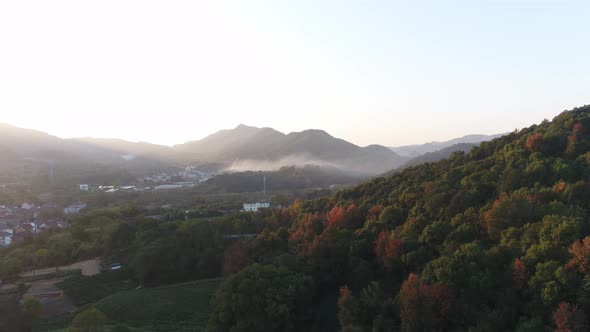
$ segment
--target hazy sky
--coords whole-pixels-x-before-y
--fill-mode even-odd
[[[496,133],[509,131],[553,117],[563,110],[590,103],[590,1],[440,1],[302,1],[221,1],[166,1],[0,0],[0,122],[42,130],[61,137],[86,136],[113,137],[169,144],[200,138],[217,130],[244,124],[272,127],[286,133],[315,127],[361,145],[375,143],[395,145],[447,139],[471,133]]]

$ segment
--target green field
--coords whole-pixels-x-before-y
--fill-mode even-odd
[[[133,289],[137,287],[138,283],[132,279],[128,273],[123,271],[119,272],[114,272],[104,273],[89,277],[87,276],[75,276],[69,278],[55,285],[63,290],[66,295],[78,306],[90,304],[110,295],[121,291]]]
[[[145,330],[156,331],[203,331],[206,325],[212,297],[222,280],[218,279],[208,279],[160,287],[118,292],[101,300],[94,305],[111,320],[135,327],[141,327]]]

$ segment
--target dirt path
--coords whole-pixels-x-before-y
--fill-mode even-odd
[[[40,269],[28,271],[19,274],[19,277],[23,278],[53,273],[57,271],[64,271],[80,269],[82,271],[82,275],[87,276],[92,276],[100,273],[99,267],[100,263],[98,259],[94,259],[92,260],[81,261],[70,265],[50,268]]]

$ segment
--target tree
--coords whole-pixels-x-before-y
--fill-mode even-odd
[[[541,134],[537,133],[536,133],[529,136],[526,141],[526,147],[529,151],[534,152],[541,152],[541,151],[543,147],[543,138]]]
[[[526,285],[526,281],[528,276],[528,273],[525,265],[520,259],[516,258],[513,263],[512,265],[513,275],[513,280],[516,287],[520,289],[521,288]]]
[[[587,331],[588,327],[587,319],[582,309],[577,304],[573,305],[562,301],[554,311],[552,315],[553,321],[556,327],[556,332],[570,332]]]
[[[391,270],[393,266],[393,262],[400,257],[403,247],[403,241],[399,239],[393,238],[388,229],[380,232],[377,239],[375,243],[375,253],[380,262],[383,264],[386,269]]]
[[[235,273],[252,262],[246,250],[243,246],[241,241],[236,242],[225,251],[224,255],[224,259],[223,272],[225,276]]]
[[[371,222],[376,221],[379,217],[381,214],[383,210],[383,206],[381,205],[375,205],[368,210],[367,216],[367,220]]]
[[[312,279],[304,274],[294,272],[284,267],[269,265],[254,264],[238,272],[225,281],[219,290],[213,302],[213,309],[209,322],[209,328],[213,331],[298,331],[310,320],[314,288]]]
[[[341,205],[336,205],[328,212],[327,216],[327,222],[326,224],[328,228],[338,228],[338,229],[347,227],[350,228],[355,228],[360,226],[364,222],[361,218],[360,210],[356,206],[355,204],[351,204],[345,208]]]
[[[38,318],[41,316],[42,311],[42,307],[39,301],[34,298],[29,296],[25,296],[23,302],[24,304],[24,308],[25,312],[33,317]]]
[[[566,268],[578,270],[580,272],[586,274],[590,274],[590,236],[584,238],[583,241],[575,241],[569,249],[569,251],[572,257],[566,265]]]
[[[494,202],[492,208],[485,213],[484,217],[485,225],[491,237],[495,239],[499,237],[502,230],[509,227],[520,227],[532,218],[534,212],[532,203],[528,200],[522,197],[514,197],[502,196]]]
[[[353,309],[354,303],[353,304],[354,299],[351,290],[346,286],[340,288],[340,295],[337,302],[338,306],[338,318],[340,325],[341,329],[353,327],[354,307]]]
[[[402,322],[402,330],[410,332],[413,331],[428,331],[444,329],[450,322],[452,308],[454,300],[454,296],[451,290],[443,284],[433,284],[435,285],[422,284],[416,274],[412,273],[402,285],[399,293],[400,315]]]
[[[70,327],[67,332],[102,332],[106,320],[106,316],[96,308],[92,307],[80,313],[73,319]]]

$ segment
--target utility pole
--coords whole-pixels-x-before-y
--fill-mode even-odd
[[[263,176],[263,201],[266,201],[266,178],[267,177]]]

